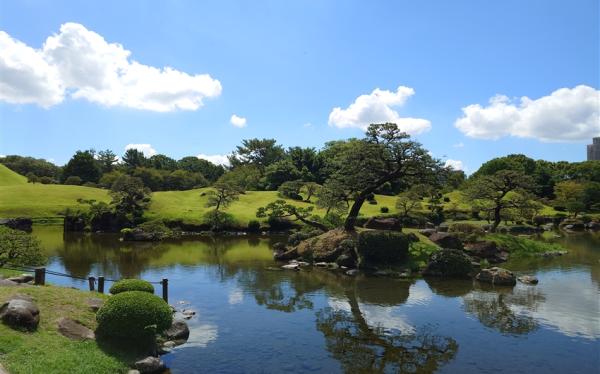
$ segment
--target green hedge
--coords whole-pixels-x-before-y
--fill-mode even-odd
[[[153,285],[146,281],[138,279],[124,279],[114,283],[110,289],[109,292],[114,295],[124,292],[129,291],[141,291],[150,293],[154,295],[154,289]]]
[[[155,335],[161,333],[170,327],[172,323],[172,312],[168,304],[159,297],[147,292],[139,291],[126,291],[110,297],[98,311],[96,317],[98,324],[98,331],[102,336],[124,338],[136,340],[154,338]]]
[[[357,249],[361,260],[361,266],[370,265],[392,264],[404,261],[408,258],[409,245],[411,241],[407,235],[397,232],[380,230],[367,230],[359,233]]]

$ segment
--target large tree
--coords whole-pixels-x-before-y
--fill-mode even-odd
[[[470,181],[470,185],[467,190],[467,194],[474,204],[484,207],[490,212],[493,219],[492,227],[490,231],[495,232],[502,219],[504,210],[511,209],[520,209],[530,199],[522,199],[523,195],[528,195],[529,192],[535,188],[534,182],[532,178],[520,172],[509,170],[501,170],[492,175],[485,175],[477,178]],[[513,196],[509,195],[513,192]]]
[[[113,170],[114,166],[118,161],[118,157],[114,152],[109,149],[97,152],[96,158],[99,163],[103,173],[111,172]]]
[[[128,175],[122,175],[116,179],[111,188],[110,194],[112,198],[111,204],[114,208],[117,215],[127,218],[130,222],[135,223],[140,221],[144,211],[148,206],[150,202],[150,191],[144,185],[141,179],[136,177],[132,177]]]
[[[95,157],[95,152],[91,150],[85,151],[77,151],[64,168],[62,175],[62,180],[64,181],[71,176],[75,176],[80,177],[83,183],[88,182],[97,183],[102,175],[101,169]]]
[[[365,138],[359,140],[354,139],[335,145],[341,147],[336,153],[329,167],[332,172],[327,184],[343,190],[354,200],[344,224],[345,230],[349,231],[354,230],[355,222],[362,206],[368,196],[372,194],[385,184],[401,180],[406,182],[420,180],[428,180],[444,170],[439,161],[432,158],[426,150],[418,143],[411,140],[410,136],[400,130],[396,124],[391,123],[373,124],[368,127]]]
[[[246,139],[242,141],[242,145],[237,147],[237,148],[229,158],[230,164],[234,167],[241,165],[253,165],[258,167],[262,173],[266,167],[278,161],[282,160],[285,156],[285,151],[281,146],[277,145],[275,139],[255,139]]]
[[[319,222],[313,221],[310,217],[314,208],[313,206],[303,207],[296,206],[280,199],[270,203],[264,207],[260,207],[257,211],[256,216],[260,218],[265,218],[265,217],[281,219],[290,219],[294,221],[299,221],[305,224],[324,231],[328,230],[327,226]]]
[[[129,148],[125,153],[122,159],[125,165],[130,168],[142,167],[148,165],[148,160],[142,152],[133,148]]]
[[[239,195],[244,191],[239,185],[230,182],[223,178],[218,181],[212,186],[213,190],[209,194],[207,205],[209,207],[214,207],[216,212],[221,208],[225,208],[235,201],[239,199]]]

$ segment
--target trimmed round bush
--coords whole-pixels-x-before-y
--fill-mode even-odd
[[[153,285],[148,282],[144,280],[136,279],[123,279],[114,283],[110,289],[109,292],[114,295],[124,292],[129,291],[140,291],[149,293],[154,294],[154,289]]]
[[[380,212],[383,213],[387,213],[389,212],[389,208],[387,206],[384,206],[380,207]]]
[[[126,291],[110,297],[98,311],[96,315],[96,319],[98,323],[98,332],[104,336],[134,339],[144,339],[153,338],[155,334],[160,334],[171,326],[172,322],[172,312],[168,304],[159,297],[144,291]]]

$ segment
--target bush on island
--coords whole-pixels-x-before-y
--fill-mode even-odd
[[[380,264],[398,263],[407,259],[408,255],[410,240],[407,235],[398,232],[383,230],[367,230],[359,233],[357,247],[358,253],[361,258],[361,265],[365,266]]]
[[[259,221],[255,220],[250,220],[247,227],[247,231],[252,232],[259,232],[260,230],[261,225]]]
[[[110,297],[98,311],[96,315],[96,319],[98,323],[98,333],[103,336],[114,338],[125,338],[135,340],[144,340],[154,338],[156,334],[160,334],[171,326],[172,322],[172,312],[168,304],[159,297],[147,292],[139,291],[126,291]]]
[[[149,293],[154,294],[154,288],[152,284],[144,280],[138,279],[123,279],[114,283],[110,289],[110,293],[114,295],[124,292],[129,291],[140,291]]]

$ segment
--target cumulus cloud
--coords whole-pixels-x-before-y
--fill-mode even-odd
[[[450,167],[455,170],[464,170],[464,166],[462,161],[458,160],[448,159],[445,162],[445,167]]]
[[[395,123],[404,131],[410,134],[416,134],[421,133],[430,129],[431,125],[430,121],[424,119],[405,117],[400,117],[399,113],[392,108],[402,106],[410,96],[414,95],[415,91],[411,87],[399,86],[396,92],[377,88],[370,93],[359,96],[356,100],[345,109],[337,107],[332,110],[329,116],[329,124],[339,128],[359,128],[364,130],[372,123],[379,123],[390,122]]]
[[[146,157],[150,157],[157,154],[157,151],[150,145],[152,144],[129,144],[125,146],[125,150],[134,149],[135,149],[143,153]]]
[[[197,158],[207,160],[213,163],[214,164],[228,166],[229,164],[228,155],[210,155],[201,154],[197,155]]]
[[[235,114],[233,114],[230,119],[230,123],[236,127],[241,128],[246,127],[247,120],[246,119],[246,118],[238,116]]]
[[[119,44],[107,42],[102,36],[76,23],[66,23],[60,26],[60,32],[47,38],[41,49],[35,49],[10,37],[6,32],[0,32],[0,100],[15,104],[32,103],[47,107],[61,103],[66,96],[78,99],[83,99],[106,106],[119,106],[161,112],[180,110],[196,110],[203,106],[203,99],[219,96],[222,89],[219,81],[206,74],[192,75],[174,69],[170,67],[159,68],[142,64],[130,58],[131,52]]]
[[[455,121],[455,127],[468,136],[475,138],[488,139],[496,139],[506,136],[512,136],[526,138],[533,138],[543,141],[552,142],[585,140],[600,135],[600,91],[586,85],[580,85],[573,88],[560,88],[549,95],[536,99],[523,97],[518,100],[512,100],[503,95],[496,95],[489,100],[489,105],[484,107],[478,104],[473,104],[462,108],[463,116]]]

